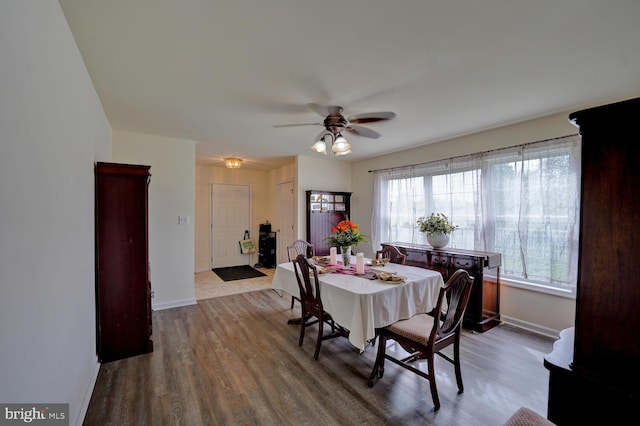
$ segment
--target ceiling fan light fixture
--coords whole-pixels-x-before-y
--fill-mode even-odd
[[[311,147],[312,150],[318,153],[321,153],[325,155],[327,154],[326,144],[323,137],[323,139],[322,139],[318,141],[313,145]]]
[[[332,150],[335,154],[336,155],[345,155],[351,153],[351,146],[345,138],[340,134],[338,134],[332,146]]]
[[[228,157],[230,158],[224,158],[226,167],[232,169],[236,169],[241,167],[241,165],[242,159],[233,157]]]

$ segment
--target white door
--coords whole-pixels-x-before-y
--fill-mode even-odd
[[[241,254],[239,242],[243,237],[245,230],[251,230],[251,190],[249,185],[221,184],[211,184],[211,262],[212,268],[252,264],[250,254]],[[257,241],[252,234],[252,240]]]
[[[278,184],[277,193],[277,203],[276,207],[278,236],[277,237],[277,246],[276,250],[277,256],[277,263],[282,263],[288,261],[287,251],[286,247],[295,241],[294,230],[294,215],[295,211],[294,204],[294,186],[292,181]]]

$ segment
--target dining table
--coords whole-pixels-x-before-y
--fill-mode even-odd
[[[356,256],[352,256],[351,266],[344,268],[342,264],[328,265],[323,258],[319,263],[311,259],[311,263],[316,262],[319,273],[320,291],[324,310],[330,313],[336,323],[349,330],[349,342],[362,353],[369,342],[375,338],[375,330],[389,325],[400,320],[407,319],[417,314],[431,312],[435,307],[440,290],[444,283],[442,275],[437,271],[411,266],[392,263],[381,265],[371,265],[372,261],[366,258],[364,274],[356,274]],[[286,262],[277,265],[271,285],[272,289],[286,292],[293,296],[300,296],[294,269],[293,262]],[[389,277],[396,277],[386,282]]]

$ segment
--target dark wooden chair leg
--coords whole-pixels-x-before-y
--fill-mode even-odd
[[[459,340],[458,338],[454,344],[454,365],[457,385],[458,387],[458,394],[463,393],[464,389],[461,372],[461,367],[459,349]]]
[[[300,325],[301,330],[300,331],[299,342],[299,346],[302,346],[304,338],[306,325],[305,326],[306,320],[306,315],[303,308],[302,313],[302,315]]]
[[[318,333],[314,354],[314,359],[317,360],[319,355],[323,334],[323,328],[324,322],[322,318],[320,318],[318,324]]]
[[[434,368],[434,355],[430,353],[428,361],[428,371],[430,387],[431,392],[434,405],[434,411],[437,411],[440,407],[440,403],[436,383],[436,378]]]

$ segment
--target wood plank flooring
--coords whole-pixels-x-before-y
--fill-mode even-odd
[[[291,311],[289,295],[280,296],[274,290],[262,290],[202,300],[196,305],[153,312],[154,352],[102,365],[85,419],[84,425],[423,425],[500,425],[522,405],[546,417],[548,373],[543,364],[543,356],[551,351],[553,340],[504,325],[482,334],[465,331],[462,340],[461,356],[465,393],[458,395],[452,366],[443,360],[435,359],[441,408],[434,413],[427,380],[387,362],[384,377],[372,388],[367,387],[367,379],[373,365],[376,347],[370,345],[361,355],[343,337],[323,342],[319,360],[313,361],[315,326],[308,329],[303,346],[297,346],[299,326],[286,324],[288,319],[299,315],[298,305]]]

